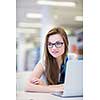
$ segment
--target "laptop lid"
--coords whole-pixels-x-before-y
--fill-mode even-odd
[[[68,60],[66,70],[65,80],[64,87],[64,91],[62,96],[65,97],[69,97],[67,96],[71,97],[70,96],[72,97],[75,96],[73,97],[77,96],[75,97],[79,96],[83,96],[83,60]]]

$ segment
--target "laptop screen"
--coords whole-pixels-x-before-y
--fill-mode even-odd
[[[83,60],[68,60],[67,64],[66,73],[64,87],[64,91],[63,95],[66,96],[76,96],[83,95]]]

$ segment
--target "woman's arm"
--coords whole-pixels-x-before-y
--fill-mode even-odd
[[[28,86],[25,91],[30,92],[44,92],[48,93],[59,92],[59,91],[62,92],[63,90],[63,84],[57,85],[38,85],[30,84],[29,82]]]
[[[43,64],[38,63],[40,64],[37,64],[32,73],[30,78],[29,79],[26,84],[25,91],[32,92],[52,92],[59,91],[63,91],[63,84],[57,85],[47,85],[44,81],[40,79],[41,75],[44,73],[44,69],[42,65]]]

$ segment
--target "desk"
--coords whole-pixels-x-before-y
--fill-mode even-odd
[[[63,98],[52,95],[49,93],[33,93],[21,91],[17,91],[16,96],[16,100],[83,100],[83,97],[69,98]]]

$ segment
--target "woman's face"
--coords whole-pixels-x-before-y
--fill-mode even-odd
[[[64,42],[62,38],[59,34],[53,34],[55,35],[50,35],[48,39],[48,50],[51,55],[55,58],[57,58],[61,56],[64,52],[65,50],[65,46]]]

